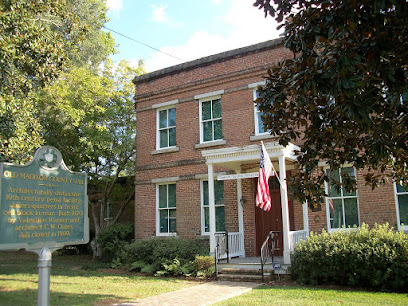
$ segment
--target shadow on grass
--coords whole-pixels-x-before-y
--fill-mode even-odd
[[[77,294],[68,293],[52,292],[51,290],[50,297],[50,305],[86,305],[111,304],[116,303],[122,301],[117,297],[112,295],[94,294],[83,294],[75,293]],[[4,288],[0,288],[0,305],[37,305],[37,290],[28,289],[24,290],[14,290],[16,291],[9,290],[3,291]]]

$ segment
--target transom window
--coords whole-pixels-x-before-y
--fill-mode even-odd
[[[172,147],[176,146],[176,108],[172,108],[164,109],[157,111],[157,147],[161,149],[166,148]]]
[[[404,187],[403,185],[396,183],[395,186],[396,198],[397,204],[397,208],[398,216],[397,214],[398,222],[398,227],[401,228],[407,229],[408,227],[408,187]]]
[[[329,229],[338,229],[359,226],[359,214],[357,192],[347,192],[342,186],[338,192],[334,187],[329,184],[326,184],[326,191],[328,195],[326,199],[326,210],[328,217],[328,225]],[[330,178],[341,183],[344,176],[347,175],[351,177],[355,177],[355,169],[352,167],[345,167],[329,173]]]
[[[170,234],[176,234],[176,184],[171,184],[157,185],[157,197],[158,201],[157,208],[157,235]]]
[[[219,97],[217,98],[213,98],[212,100],[200,101],[200,119],[201,123],[200,130],[201,142],[208,142],[222,139],[222,121],[221,102],[221,98]]]
[[[270,130],[265,127],[262,121],[261,115],[262,117],[263,113],[263,112],[260,111],[258,107],[259,106],[255,104],[255,110],[254,108],[255,118],[255,133],[256,135],[263,134],[269,134],[270,132]],[[254,101],[259,98],[259,92],[258,90],[254,90]]]
[[[224,192],[224,181],[219,181],[215,180],[214,183],[215,210],[216,226],[216,232],[225,232],[225,215]],[[202,232],[206,234],[210,232],[209,217],[209,198],[208,181],[202,181],[202,197],[201,195],[202,201]]]

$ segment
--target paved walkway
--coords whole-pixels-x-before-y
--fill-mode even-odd
[[[227,299],[240,295],[262,285],[261,283],[247,282],[214,281],[194,286],[146,298],[138,300],[133,302],[121,304],[119,305],[127,305],[129,306],[136,305],[208,305]]]

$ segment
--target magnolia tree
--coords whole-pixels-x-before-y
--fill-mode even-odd
[[[408,118],[407,114],[408,82],[408,2],[404,0],[317,1],[295,0],[257,0],[254,5],[264,10],[265,14],[275,18],[284,28],[283,45],[293,52],[293,58],[282,61],[268,71],[267,81],[258,101],[259,108],[264,113],[263,121],[272,134],[278,134],[280,144],[286,145],[290,142],[301,143],[297,161],[300,174],[294,177],[291,182],[295,195],[302,201],[308,201],[312,206],[322,201],[324,194],[323,182],[328,182],[338,190],[341,184],[348,191],[356,189],[356,178],[345,175],[341,182],[332,179],[318,167],[319,161],[325,161],[332,171],[347,163],[358,169],[366,168],[368,172],[364,175],[366,183],[374,188],[389,179],[393,179],[404,184],[408,184]]]

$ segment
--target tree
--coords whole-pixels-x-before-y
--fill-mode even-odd
[[[373,189],[390,178],[408,185],[408,117],[407,113],[408,83],[408,3],[404,0],[349,0],[327,1],[285,0],[256,0],[255,5],[284,25],[283,44],[293,52],[293,58],[282,61],[268,71],[267,83],[258,102],[260,110],[264,112],[264,123],[271,133],[279,135],[279,144],[286,145],[291,141],[300,144],[297,162],[300,174],[294,178],[291,184],[297,197],[313,206],[320,202],[325,194],[323,185],[326,181],[338,189],[341,183],[329,179],[328,175],[319,168],[319,161],[326,161],[332,171],[349,162],[357,169],[368,169],[365,180]],[[357,184],[354,177],[344,177],[342,185],[347,190],[354,190]]]
[[[45,88],[36,98],[38,105],[40,122],[45,128],[44,138],[47,144],[57,147],[61,152],[68,167],[73,170],[88,173],[90,210],[93,220],[96,235],[108,224],[104,221],[107,204],[119,206],[116,214],[110,224],[115,224],[127,206],[134,199],[134,168],[136,121],[136,116],[133,100],[133,94],[134,90],[132,80],[135,76],[143,73],[143,61],[139,62],[139,68],[133,68],[126,62],[120,62],[116,67],[106,60],[104,68],[98,71],[94,71],[85,67],[75,67],[61,75],[59,79]]]
[[[23,163],[29,160],[34,150],[43,144],[41,133],[41,126],[36,115],[36,110],[30,97],[31,92],[52,82],[71,62],[92,62],[96,66],[113,51],[113,40],[109,34],[103,32],[101,28],[106,20],[106,6],[103,0],[81,0],[80,2],[72,0],[57,0],[31,1],[5,0],[0,2],[0,39],[1,43],[0,56],[0,161]],[[94,49],[97,41],[99,54],[94,51],[85,53],[81,51]]]

